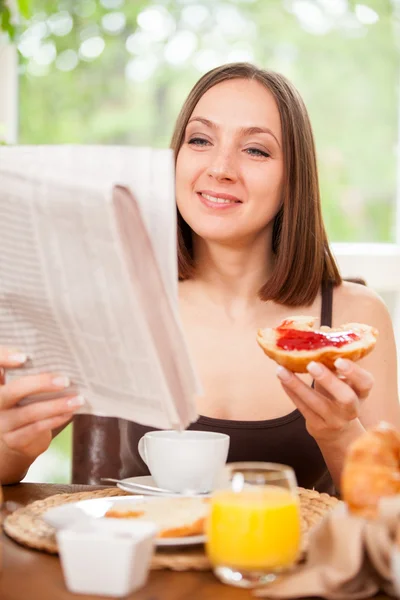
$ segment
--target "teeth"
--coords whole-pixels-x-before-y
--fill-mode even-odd
[[[218,203],[235,203],[235,201],[227,199],[219,198],[214,197],[207,194],[201,193],[202,197],[206,199],[211,202]]]

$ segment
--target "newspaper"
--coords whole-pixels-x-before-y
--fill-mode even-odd
[[[26,352],[30,358],[25,368],[7,372],[8,379],[43,372],[61,373],[69,377],[77,390],[87,401],[80,412],[122,418],[158,428],[184,428],[197,419],[194,398],[201,390],[186,344],[178,313],[176,221],[172,151],[112,146],[66,146],[0,146],[0,345]]]

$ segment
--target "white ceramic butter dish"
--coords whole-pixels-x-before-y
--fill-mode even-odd
[[[73,593],[118,597],[123,597],[144,586],[147,579],[156,536],[156,528],[153,523],[146,521],[137,521],[125,519],[116,520],[112,519],[89,519],[71,525],[67,528],[59,530],[56,535],[63,572],[67,588]]]

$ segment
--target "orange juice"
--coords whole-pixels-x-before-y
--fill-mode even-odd
[[[258,486],[253,489],[245,489],[239,492],[228,490],[222,490],[215,493],[211,501],[211,507],[207,525],[207,550],[209,558],[214,565],[223,565],[239,569],[260,570],[280,570],[290,566],[296,559],[300,544],[300,517],[298,500],[289,490],[275,486]]]

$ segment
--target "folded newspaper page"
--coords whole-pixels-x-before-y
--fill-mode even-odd
[[[66,146],[0,146],[0,345],[26,352],[30,358],[25,368],[7,372],[10,379],[26,374],[53,372],[67,375],[87,401],[81,412],[122,418],[158,428],[184,428],[197,419],[194,398],[201,390],[186,344],[178,312],[176,241],[176,215],[172,151],[110,146]],[[36,396],[27,400],[44,400]]]

